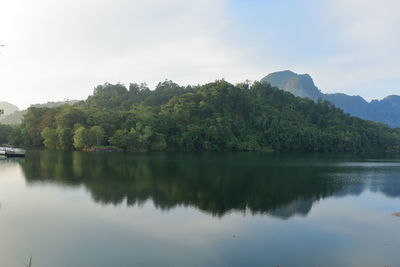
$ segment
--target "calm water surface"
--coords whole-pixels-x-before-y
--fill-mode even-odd
[[[400,218],[390,215],[400,211],[400,158],[369,156],[286,155],[249,153],[183,154],[111,154],[69,153],[45,151],[31,151],[24,160],[0,160],[0,267],[22,267],[32,254],[34,267],[171,266],[372,266],[400,266]]]

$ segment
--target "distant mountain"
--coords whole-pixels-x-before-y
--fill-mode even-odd
[[[19,108],[16,106],[7,102],[1,101],[0,102],[0,109],[4,110],[4,112],[3,116],[9,115],[10,114],[16,111],[19,111]]]
[[[282,90],[287,91],[298,97],[307,97],[316,100],[322,96],[322,94],[319,89],[315,86],[313,81],[310,75],[306,74],[300,75],[288,70],[284,71],[272,73],[261,79],[261,82],[266,82],[270,84],[275,87],[277,87]]]
[[[291,71],[287,70],[269,74],[260,81],[262,82],[266,82],[282,90],[287,91],[298,97],[307,97],[315,101],[321,99],[329,101],[342,110],[351,115],[365,119],[388,124],[392,127],[400,127],[400,96],[392,95],[380,100],[375,100],[368,102],[360,96],[352,96],[341,93],[329,94],[324,94],[315,85],[309,74],[297,74]]]
[[[10,125],[17,125],[21,123],[22,121],[23,116],[25,115],[27,111],[25,110],[21,110],[23,111],[18,110],[10,114],[0,117],[0,123]]]
[[[27,113],[27,110],[20,110],[15,106],[6,102],[0,102],[0,109],[4,109],[6,111],[6,106],[8,107],[7,109],[9,112],[5,112],[0,118],[0,123],[4,124],[13,125],[17,125],[21,123],[24,115]],[[52,108],[66,105],[71,105],[75,104],[79,102],[78,100],[66,100],[68,101],[48,102],[44,104],[36,104],[29,106],[32,107],[39,107],[37,108],[44,107]],[[6,103],[9,105],[4,105],[4,107],[3,108],[2,103]],[[13,109],[9,107],[11,107],[16,107]]]

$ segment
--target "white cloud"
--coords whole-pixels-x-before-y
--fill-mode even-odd
[[[397,47],[400,42],[400,18],[397,14],[400,4],[397,0],[364,0],[306,1],[301,5],[280,5],[273,2],[261,3],[256,13],[241,1],[234,15],[229,6],[236,1],[228,0],[69,0],[2,0],[0,11],[0,39],[5,45],[0,56],[0,99],[25,107],[32,103],[75,98],[82,99],[91,93],[93,87],[104,82],[147,82],[152,86],[167,78],[183,84],[196,84],[223,78],[233,82],[260,78],[269,72],[285,69],[310,73],[315,79],[318,86],[325,92],[344,92],[350,94],[360,94],[370,99],[398,93],[399,86],[395,87],[395,82],[382,82],[400,80],[400,51]],[[278,20],[282,14],[291,14],[282,22]],[[281,14],[272,18],[273,14]]]
[[[32,103],[69,98],[85,98],[97,84],[107,82],[140,82],[145,81],[152,85],[167,78],[184,83],[201,83],[224,77],[234,77],[238,72],[244,57],[227,44],[225,31],[230,24],[226,11],[226,0],[199,0],[195,1],[179,0],[150,0],[146,1],[110,0],[85,1],[71,0],[56,1],[46,0],[31,1],[27,0],[4,0],[0,12],[0,38],[6,46],[0,56],[0,99],[16,103],[24,107]]]

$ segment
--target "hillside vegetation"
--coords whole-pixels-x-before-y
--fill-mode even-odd
[[[13,129],[9,142],[19,146],[67,150],[74,149],[79,150],[104,149],[105,145],[129,151],[272,151],[337,152],[398,151],[400,142],[400,132],[385,125],[356,118],[346,114],[329,102],[323,101],[314,102],[310,99],[297,97],[273,87],[266,83],[242,84],[234,85],[222,80],[200,86],[192,86],[182,87],[170,81],[160,82],[154,91],[150,90],[144,85],[132,84],[127,88],[121,84],[106,84],[96,87],[93,94],[86,100],[72,106],[68,105],[54,108],[42,107],[29,108],[20,126]]]

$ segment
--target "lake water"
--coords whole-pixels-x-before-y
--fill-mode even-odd
[[[184,267],[203,266],[400,266],[400,218],[390,215],[400,211],[400,159],[391,157],[365,156],[267,154],[257,153],[212,153],[186,154],[168,153],[136,154],[29,151],[25,160],[0,160],[0,267],[22,267],[32,254],[33,267],[174,266]]]

